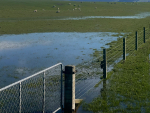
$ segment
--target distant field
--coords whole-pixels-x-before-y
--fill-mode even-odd
[[[144,19],[97,19],[77,20],[54,20],[56,19],[70,17],[96,16],[125,16],[138,14],[142,12],[150,12],[150,3],[128,3],[124,4],[123,2],[119,2],[115,4],[114,3],[100,2],[86,2],[80,3],[82,2],[62,1],[38,0],[0,0],[0,34],[18,34],[22,33],[41,32],[55,32],[53,31],[60,32],[98,32],[102,31],[115,32],[128,32],[134,30],[135,30],[140,27],[145,26],[149,24],[149,20],[150,18],[148,17]],[[60,13],[56,13],[58,6],[60,10]],[[80,8],[81,10],[82,11],[77,10],[71,10],[76,8]],[[32,12],[37,9],[37,12]],[[57,7],[52,7],[55,5]],[[71,3],[71,5],[68,4]],[[97,7],[97,9],[94,8]]]

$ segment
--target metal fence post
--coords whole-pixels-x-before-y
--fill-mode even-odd
[[[103,78],[106,79],[107,77],[107,61],[106,57],[107,59],[106,54],[106,49],[103,49],[103,66],[104,64],[103,71]]]
[[[126,40],[127,39],[123,38],[123,60],[126,60]]]
[[[144,30],[143,32],[144,44],[145,42],[145,37],[146,39],[145,34],[145,27],[142,29]]]
[[[138,50],[138,34],[136,30],[135,37],[135,50]]]
[[[71,112],[75,110],[75,66],[65,66],[65,73],[64,71],[65,75],[65,82],[64,97],[64,113],[73,113]]]
[[[43,113],[45,113],[45,71],[43,74]]]
[[[19,97],[20,101],[19,106],[19,113],[21,113],[21,101],[22,103],[21,96],[21,81],[19,84],[19,91],[20,89]]]

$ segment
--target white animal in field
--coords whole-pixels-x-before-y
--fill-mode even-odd
[[[73,9],[72,9],[73,11],[75,10]]]
[[[97,9],[97,7],[94,8]]]
[[[37,12],[37,10],[34,10],[34,12]]]
[[[58,8],[57,8],[58,10],[60,9]]]
[[[71,5],[71,3],[68,4]]]
[[[77,9],[76,7],[75,10]]]

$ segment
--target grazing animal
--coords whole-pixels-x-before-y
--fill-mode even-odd
[[[94,8],[97,9],[97,7]]]
[[[73,9],[72,9],[73,11],[75,10]]]
[[[52,7],[57,7],[55,5]]]
[[[37,12],[37,10],[34,10],[34,12]]]
[[[75,10],[77,9],[76,7]]]
[[[56,13],[60,13],[60,10],[59,10],[57,11],[56,12]]]
[[[58,10],[60,9],[58,8],[57,8]]]
[[[68,4],[71,5],[71,3]]]

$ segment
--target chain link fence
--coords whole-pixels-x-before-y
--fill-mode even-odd
[[[45,112],[47,113],[51,113],[57,109],[61,107],[62,103],[62,93],[61,93],[63,89],[61,89],[62,81],[62,63],[58,63],[58,64],[39,72],[24,79],[5,87],[1,89],[0,90],[0,112],[3,113],[18,113],[16,112],[23,113],[30,113],[41,113]]]

